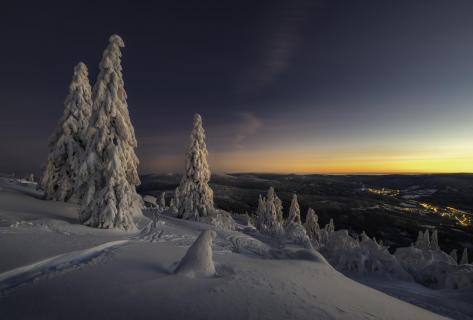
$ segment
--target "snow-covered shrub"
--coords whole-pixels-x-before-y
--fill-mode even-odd
[[[306,248],[312,248],[311,242],[306,232],[306,230],[300,223],[292,222],[286,226],[285,231],[285,237],[292,242],[296,244],[304,246]]]
[[[395,255],[405,270],[411,274],[418,283],[434,288],[449,288],[453,289],[473,286],[473,265],[468,265],[466,248],[464,251],[460,263],[458,264],[457,249],[448,254],[439,249],[437,230],[433,230],[431,238],[427,229],[423,234],[420,230],[415,244],[407,248],[400,248],[396,250]]]
[[[424,285],[434,288],[445,288],[447,285],[451,287],[455,286],[455,276],[449,277],[449,274],[456,272],[460,268],[459,267],[451,256],[440,250],[421,249],[415,246],[398,248],[394,255],[406,271],[411,274],[416,281]],[[464,279],[461,280],[464,284]],[[449,279],[447,284],[447,278]]]
[[[212,242],[216,237],[216,232],[211,230],[204,230],[199,236],[189,249],[176,268],[175,273],[184,275],[190,277],[209,277],[215,275],[215,266],[213,261],[212,246]]]
[[[91,90],[88,78],[88,71],[85,63],[79,63],[74,69],[74,74],[69,89],[69,93],[64,103],[65,107],[63,115],[49,141],[49,154],[45,165],[41,183],[46,199],[60,201],[68,201],[73,197],[83,155],[85,151],[87,140],[85,131],[89,125],[92,109],[92,105]]]
[[[337,230],[339,231],[329,232],[328,240],[320,250],[324,256],[337,270],[345,272],[352,272],[361,274],[366,273],[371,273],[390,278],[395,278],[408,280],[412,277],[403,269],[394,256],[390,254],[387,248],[381,245],[374,240],[369,238],[366,234],[362,234],[361,241],[350,236],[347,230]],[[330,230],[331,226],[328,229]]]
[[[100,228],[115,228],[127,230],[136,228],[132,217],[141,215],[142,200],[136,191],[136,186],[141,183],[137,172],[138,160],[134,150],[137,146],[134,130],[130,119],[122,75],[121,58],[120,48],[124,47],[123,40],[117,35],[112,35],[109,40],[109,44],[104,53],[99,67],[100,71],[93,90],[93,113],[87,133],[87,145],[84,159],[80,170],[79,189],[83,193],[80,215],[80,220],[83,224]]]
[[[234,214],[232,215],[235,221],[239,224],[246,227],[250,227],[254,228],[254,224],[255,222],[253,218],[247,213],[243,213],[245,214]]]
[[[206,223],[214,226],[219,229],[223,230],[227,230],[231,231],[236,229],[236,224],[233,218],[230,213],[227,212],[222,210],[215,210],[216,212],[212,214],[210,214],[204,217],[197,217],[198,221]]]
[[[153,196],[149,195],[145,195],[143,198],[144,203],[146,207],[157,207],[157,198]]]
[[[214,209],[213,192],[209,185],[211,174],[207,160],[208,153],[205,141],[205,132],[202,126],[202,117],[197,113],[194,117],[194,125],[190,137],[190,141],[185,158],[185,170],[179,186],[179,192],[176,192],[178,200],[176,204],[179,212],[179,216],[184,218],[189,217],[196,217],[194,213],[196,209],[200,217],[206,216]]]
[[[466,264],[457,266],[453,267],[450,267],[450,271],[447,274],[445,280],[445,288],[452,289],[458,289],[470,287],[473,287],[473,265],[469,264]]]

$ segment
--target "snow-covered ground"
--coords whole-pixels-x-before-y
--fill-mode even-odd
[[[297,247],[276,247],[255,232],[241,227],[239,231],[217,231],[212,248],[217,275],[209,277],[190,277],[173,271],[188,249],[203,230],[211,229],[209,225],[162,216],[156,225],[144,217],[138,224],[140,231],[130,232],[94,229],[77,224],[77,207],[69,204],[41,200],[33,185],[20,185],[1,179],[0,184],[0,311],[2,319],[268,319],[438,319],[443,317],[426,309],[432,310],[457,319],[473,319],[473,290],[434,290],[397,281],[378,280],[366,277],[357,283],[332,268],[318,252]],[[399,300],[392,296],[420,305],[424,308]]]

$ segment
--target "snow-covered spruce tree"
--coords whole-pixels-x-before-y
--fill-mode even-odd
[[[295,194],[294,194],[292,199],[288,217],[287,220],[287,225],[291,224],[289,223],[294,223],[301,224],[300,211],[300,207],[297,199],[297,195]]]
[[[259,196],[258,203],[258,207],[256,213],[256,228],[260,231],[265,223],[266,217],[266,200],[260,194]]]
[[[425,249],[429,249],[430,247],[430,237],[429,230],[426,229],[424,233],[424,241]]]
[[[160,200],[160,204],[161,208],[165,208],[166,206],[165,192],[162,192],[161,195]]]
[[[332,218],[330,218],[329,222],[330,223],[325,226],[325,227],[328,233],[333,233],[335,230],[334,222]]]
[[[468,249],[466,248],[465,247],[462,253],[462,256],[459,264],[463,265],[464,264],[468,264]]]
[[[169,207],[172,213],[175,214],[177,213],[177,209],[175,205],[175,201],[174,198],[172,198],[170,199],[170,203]]]
[[[458,264],[458,258],[457,249],[453,249],[450,253],[449,255],[450,255],[455,262],[455,264]]]
[[[89,83],[87,66],[81,62],[74,69],[72,81],[69,87],[69,93],[64,103],[65,107],[63,115],[49,141],[49,153],[41,181],[41,185],[45,193],[46,199],[60,201],[68,201],[73,196],[82,158],[86,147],[86,140],[85,131],[89,125],[92,109],[91,87]]]
[[[183,218],[196,219],[195,211],[197,210],[199,216],[206,216],[214,212],[213,192],[208,183],[210,179],[211,174],[207,160],[208,153],[205,142],[205,132],[202,126],[202,117],[197,113],[194,117],[194,125],[190,137],[190,141],[185,158],[185,170],[179,186],[179,199],[178,204],[179,216]]]
[[[179,192],[179,187],[176,187],[174,194],[174,204],[176,207],[176,209],[179,208],[179,197],[180,199]]]
[[[414,246],[419,249],[426,249],[428,245],[425,241],[424,233],[420,230],[418,233],[418,236]]]
[[[305,226],[307,234],[311,240],[313,240],[320,241],[320,227],[318,223],[318,217],[315,213],[315,211],[311,208],[309,208],[306,217]]]
[[[283,234],[282,215],[282,203],[276,194],[273,187],[269,187],[266,198],[261,198],[260,195],[257,214],[257,227],[261,232],[266,233],[273,235],[279,236]]]
[[[280,224],[282,225],[284,221],[283,214],[283,207],[281,199],[274,193],[274,202],[276,213],[276,221]]]
[[[134,150],[137,146],[134,131],[129,115],[126,95],[122,73],[120,48],[124,47],[124,41],[117,35],[112,35],[109,40],[109,44],[103,54],[102,60],[99,66],[100,70],[93,91],[93,114],[87,134],[88,141],[85,160],[80,173],[80,184],[84,194],[80,215],[80,221],[86,225],[99,228],[116,228],[126,230],[134,229],[133,216],[140,214],[142,206],[142,200],[136,191],[136,186],[141,183],[137,172],[138,160]]]
[[[437,230],[433,230],[430,245],[430,249],[433,250],[440,250],[440,248],[438,242],[438,234]]]

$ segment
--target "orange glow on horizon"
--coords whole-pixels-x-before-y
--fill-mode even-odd
[[[218,173],[231,172],[289,173],[304,174],[314,173],[331,174],[387,174],[404,173],[408,174],[423,173],[473,173],[473,152],[466,154],[452,152],[448,153],[429,152],[423,153],[417,153],[411,152],[403,154],[395,153],[378,154],[373,152],[361,153],[338,152],[327,153],[291,152],[287,153],[279,152],[228,152],[226,153],[210,153],[209,158],[211,170]],[[152,164],[144,165],[146,172],[180,172],[184,162],[181,156],[173,156],[158,157]]]

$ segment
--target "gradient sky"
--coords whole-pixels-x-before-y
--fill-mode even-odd
[[[198,112],[203,115],[212,170],[219,172],[253,171],[264,172],[380,173],[393,172],[473,172],[473,1],[443,0],[373,0],[353,1],[329,0],[257,1],[242,1],[71,1],[19,1],[3,4],[0,14],[0,172],[38,172],[47,155],[47,140],[62,113],[64,101],[75,64],[82,60],[88,65],[92,84],[96,77],[100,58],[110,34],[117,33],[124,39],[123,62],[125,83],[130,111],[139,143],[140,173],[181,171],[193,113]]]

